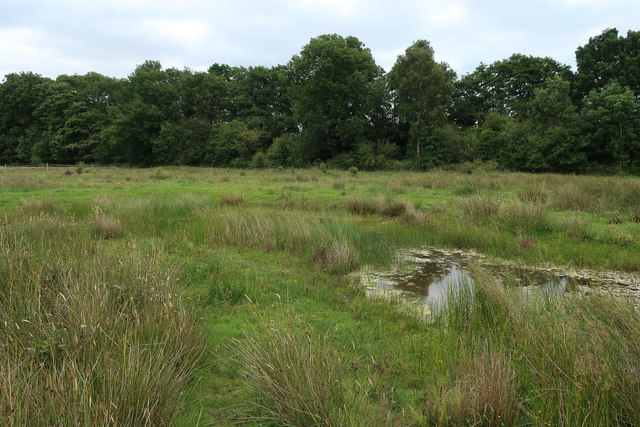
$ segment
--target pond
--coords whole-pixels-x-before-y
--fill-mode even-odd
[[[385,271],[379,271],[366,267],[357,273],[368,297],[397,300],[414,307],[422,313],[430,313],[430,308],[444,303],[451,287],[455,288],[465,283],[474,286],[470,266],[474,264],[488,269],[494,273],[518,282],[525,289],[539,288],[544,291],[557,293],[574,292],[608,291],[621,295],[637,297],[640,301],[640,279],[637,275],[618,272],[580,270],[557,268],[526,268],[505,262],[492,261],[476,253],[428,248],[403,250],[398,251],[397,260],[391,268]]]

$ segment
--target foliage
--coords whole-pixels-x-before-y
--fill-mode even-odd
[[[445,110],[450,100],[453,76],[449,73],[446,65],[436,63],[433,57],[434,53],[429,43],[423,39],[416,42],[405,51],[404,55],[399,56],[388,76],[390,84],[394,94],[394,103],[397,109],[399,117],[411,125],[411,134],[415,143],[415,158],[421,158],[421,141],[425,128],[440,125],[446,121]]]
[[[136,166],[177,165],[210,165],[248,167],[303,167],[322,163],[341,170],[354,166],[361,170],[454,168],[474,160],[495,164],[502,169],[539,172],[640,174],[638,155],[640,80],[639,56],[640,32],[632,31],[621,37],[616,29],[607,29],[576,50],[577,73],[552,59],[517,54],[479,67],[459,79],[447,64],[435,62],[432,44],[421,39],[407,48],[387,74],[375,62],[370,51],[358,38],[329,34],[311,39],[286,65],[243,67],[215,63],[205,71],[164,69],[158,61],[145,61],[125,79],[113,79],[93,72],[82,75],[61,75],[52,80],[30,72],[8,74],[0,85],[0,164],[126,164]]]
[[[489,65],[481,64],[473,72],[466,75],[456,82],[456,88],[452,113],[453,120],[461,125],[468,126],[482,123],[490,112],[511,116],[520,116],[527,110],[529,101],[534,97],[536,89],[542,87],[548,79],[558,76],[569,80],[571,73],[569,67],[547,57],[544,58],[514,54],[507,59],[497,61]]]
[[[589,164],[610,165],[616,167],[619,172],[625,171],[635,173],[640,173],[640,160],[637,154],[640,149],[640,102],[630,89],[622,87],[615,81],[600,90],[592,90],[584,102],[582,113],[584,134],[587,141],[587,152]]]
[[[254,130],[249,129],[245,123],[237,120],[217,126],[214,130],[210,141],[211,145],[209,154],[210,164],[220,166],[228,166],[235,162],[236,165],[247,166],[259,147],[260,133]]]
[[[626,37],[618,36],[618,29],[605,29],[601,34],[590,38],[588,43],[576,49],[576,61],[578,70],[575,81],[575,101],[579,102],[588,96],[592,90],[602,90],[607,85],[616,82],[621,86],[629,88],[636,96],[640,96],[640,67],[638,59],[640,58],[640,31],[628,31]]]
[[[292,97],[294,117],[301,130],[301,139],[306,160],[312,161],[318,158],[324,160],[335,155],[351,151],[360,140],[367,139],[371,125],[370,121],[376,106],[380,104],[380,96],[375,83],[382,77],[383,71],[374,61],[370,51],[355,37],[343,37],[333,34],[313,38],[290,62],[292,85]]]

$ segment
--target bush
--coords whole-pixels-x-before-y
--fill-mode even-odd
[[[76,164],[76,172],[77,174],[81,174],[84,172],[85,164],[85,163],[81,161]]]
[[[267,157],[265,153],[261,151],[259,151],[253,156],[251,164],[251,167],[257,169],[263,169],[267,167],[268,165],[268,161]]]
[[[354,166],[353,166],[349,168],[350,175],[351,174],[354,178],[358,173],[358,168]]]

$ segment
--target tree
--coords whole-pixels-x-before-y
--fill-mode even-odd
[[[421,141],[425,136],[425,130],[429,127],[434,128],[440,126],[446,122],[445,108],[450,101],[453,85],[453,76],[444,64],[436,63],[433,57],[434,53],[429,42],[420,39],[407,49],[404,54],[399,56],[388,76],[398,114],[402,120],[411,124],[410,132],[415,140],[415,147],[416,159],[421,156]]]
[[[208,163],[215,166],[229,166],[244,167],[248,166],[253,156],[259,148],[260,133],[254,130],[249,129],[245,123],[239,120],[235,120],[228,123],[223,123],[213,130],[212,136],[210,141],[211,145],[207,158]]]
[[[177,122],[181,116],[178,93],[179,83],[182,73],[174,69],[162,70],[161,64],[156,61],[147,61],[135,70],[129,77],[127,84],[123,86],[117,103],[112,104],[108,110],[110,125],[103,130],[102,136],[108,144],[109,161],[122,162],[138,165],[152,165],[153,153],[153,141],[159,134],[164,124],[168,122]]]
[[[196,118],[183,118],[176,123],[170,122],[165,122],[157,135],[152,141],[152,146],[153,164],[180,165],[199,165],[204,163],[203,157],[208,147],[213,128],[211,124],[205,120]]]
[[[570,96],[570,83],[558,76],[546,82],[543,87],[536,89],[533,99],[529,102],[529,106],[519,119],[509,118],[503,136],[503,150],[499,159],[501,166],[515,170],[522,170],[536,172],[579,172],[585,170],[585,138],[580,136],[579,118]],[[489,120],[488,116],[485,126]]]
[[[581,117],[583,135],[588,141],[587,153],[590,163],[606,166],[614,166],[619,172],[640,173],[640,159],[638,155],[640,151],[640,102],[631,90],[622,86],[616,82],[612,82],[600,90],[592,90],[584,101]]]
[[[31,161],[33,141],[31,135],[35,121],[34,112],[45,98],[47,87],[52,80],[33,73],[13,73],[5,76],[5,80],[0,86],[0,163],[26,163]]]
[[[265,151],[275,138],[286,133],[293,132],[295,129],[291,104],[290,90],[287,79],[285,66],[278,66],[273,68],[259,67],[250,67],[237,82],[237,89],[235,99],[237,104],[238,118],[246,122],[249,128],[259,131],[262,136],[261,146]]]
[[[624,87],[629,87],[637,97],[640,97],[640,31],[628,31],[627,37],[618,37],[618,29],[605,29],[600,35],[590,38],[588,43],[576,49],[576,61],[578,71],[576,77],[576,92],[575,97],[577,101],[586,98],[592,90],[602,89],[608,84],[615,81]]]
[[[535,95],[535,90],[543,86],[548,79],[559,76],[566,80],[570,80],[572,75],[570,68],[548,57],[544,58],[515,54],[507,59],[495,62],[490,65],[481,64],[475,71],[462,77],[455,85],[454,104],[451,112],[452,120],[461,125],[470,126],[475,124],[481,125],[487,114],[491,111],[510,116],[517,117],[523,114],[528,108],[528,104]]]
[[[95,73],[89,73],[83,76],[73,76],[61,75],[55,81],[48,85],[45,98],[34,113],[37,123],[38,131],[33,135],[34,143],[32,155],[44,161],[60,163],[75,163],[81,161],[92,162],[96,160],[96,153],[99,149],[101,131],[108,123],[107,109],[112,101],[112,94],[117,88],[119,81]]]
[[[370,51],[355,37],[344,37],[333,34],[315,37],[301,50],[300,54],[293,57],[289,65],[292,84],[292,103],[295,121],[301,130],[301,139],[304,145],[307,160],[313,160],[317,158],[324,160],[341,153],[352,151],[357,143],[370,137],[373,130],[371,119],[376,105],[381,101],[374,85],[383,75],[383,70],[376,65]]]

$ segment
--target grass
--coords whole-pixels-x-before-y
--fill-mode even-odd
[[[55,170],[3,170],[0,174],[0,416],[0,424],[100,424],[409,425],[633,425],[640,417],[637,403],[640,399],[640,316],[631,302],[607,295],[525,293],[510,281],[479,268],[474,271],[474,285],[461,287],[427,323],[394,308],[392,303],[367,298],[348,274],[367,264],[383,266],[393,261],[396,247],[428,246],[469,249],[522,264],[558,264],[577,268],[610,269],[638,272],[640,181],[632,177],[622,178],[516,174],[482,171],[467,174],[439,171],[424,173],[359,172],[354,179],[348,171],[290,170],[245,171],[168,167],[160,169],[86,168],[81,176]]]
[[[104,246],[92,236],[90,223],[40,216],[16,221],[0,231],[0,279],[1,357],[0,374],[0,407],[4,408],[0,416],[3,424],[92,424],[101,420],[118,424],[155,424],[171,420],[183,405],[181,390],[193,377],[204,351],[201,340],[202,332],[175,293],[170,279],[176,274],[175,266],[161,266],[165,251],[160,248],[144,253],[129,244],[114,247]]]

